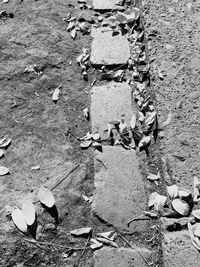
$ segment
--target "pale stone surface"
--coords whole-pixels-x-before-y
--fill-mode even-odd
[[[121,9],[125,9],[123,7],[118,4],[122,1],[120,0],[93,0],[93,5],[95,10],[111,10],[115,9],[113,10],[119,9],[117,10]]]
[[[113,32],[112,32],[111,28],[107,27],[95,28],[93,26],[91,33],[92,38],[93,36],[93,40],[91,46],[91,53],[90,60],[92,64],[101,65],[111,65],[126,64],[130,56],[130,49],[128,40],[123,36],[120,34],[113,36]]]
[[[164,234],[164,238],[162,243],[164,251],[163,250],[164,260],[164,266],[167,267],[200,267],[200,255],[198,251],[192,244],[189,236],[189,232],[186,230],[182,231],[172,232],[167,232]]]
[[[111,248],[102,248],[102,249],[95,252],[94,255],[94,263],[95,261],[94,267],[107,267],[105,266],[112,267],[131,267],[135,266],[142,267],[146,267],[146,264],[139,253],[135,250],[127,248],[117,248],[119,249]],[[140,252],[144,257],[147,261],[151,253],[149,250],[144,249],[140,249]]]
[[[129,229],[126,224],[129,220],[142,214],[141,208],[137,205],[135,201],[145,210],[146,206],[146,197],[143,185],[142,177],[139,170],[136,154],[135,150],[126,150],[121,147],[103,146],[103,152],[96,152],[95,157],[95,191],[92,206],[93,212],[99,217],[108,223],[119,229],[135,231],[144,231],[147,221],[136,221],[131,224]]]
[[[131,106],[131,90],[130,86],[126,83],[119,83],[111,82],[101,86],[97,86],[93,87],[91,97],[91,110],[92,130],[93,132],[98,131],[103,139],[108,137],[106,131],[107,129],[107,125],[109,121],[118,120],[124,118],[127,124],[130,122],[133,113]]]

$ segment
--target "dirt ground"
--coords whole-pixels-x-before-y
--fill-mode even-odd
[[[91,213],[90,204],[85,202],[82,195],[92,196],[93,188],[93,150],[81,151],[77,137],[84,136],[90,129],[90,124],[83,115],[83,108],[89,107],[90,101],[89,93],[91,84],[97,74],[92,67],[89,71],[89,80],[85,81],[81,75],[80,67],[76,64],[76,59],[84,46],[90,48],[91,40],[89,35],[79,34],[74,41],[67,30],[67,24],[64,19],[70,12],[72,16],[84,16],[90,19],[91,11],[80,11],[76,2],[57,0],[29,1],[11,0],[8,4],[0,3],[0,10],[4,10],[8,13],[13,13],[14,17],[1,17],[0,64],[0,78],[1,82],[0,95],[0,103],[2,108],[0,124],[0,137],[7,136],[12,138],[12,142],[1,159],[1,165],[9,168],[11,174],[1,177],[0,182],[1,201],[0,206],[1,215],[0,224],[0,266],[8,267],[15,266],[21,267],[36,266],[93,266],[92,251],[87,250],[82,258],[82,251],[74,251],[70,257],[65,257],[72,247],[84,247],[86,240],[82,238],[74,238],[68,233],[71,230],[86,226],[92,227],[94,232],[98,232],[113,229]],[[7,213],[14,207],[20,208],[24,200],[31,198],[35,201],[38,217],[39,241],[51,243],[39,248],[28,242],[25,238],[14,226]],[[52,188],[55,197],[61,221],[57,229],[53,223],[53,219],[39,206],[36,191],[42,185]],[[152,259],[155,263],[161,261],[160,240],[157,222],[152,222],[146,232],[141,236],[126,236],[127,239],[135,240],[135,244],[145,243],[145,246],[154,250],[157,256]],[[56,105],[52,100],[52,92],[61,84],[61,95]],[[36,64],[38,73],[24,73],[25,67]],[[41,166],[39,170],[30,169],[37,165]],[[69,248],[59,247],[55,244],[63,245]],[[154,235],[154,242],[146,240],[151,240]],[[122,242],[123,247],[127,245]]]

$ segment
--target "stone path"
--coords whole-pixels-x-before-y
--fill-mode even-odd
[[[96,152],[94,156],[95,162],[95,189],[92,207],[94,214],[107,223],[113,226],[118,230],[137,233],[141,233],[146,230],[147,221],[140,221],[133,223],[129,229],[127,226],[127,222],[134,217],[141,216],[142,210],[146,210],[146,196],[142,176],[139,169],[138,161],[135,150],[127,150],[119,146],[108,146],[103,146],[103,152]],[[133,112],[131,87],[127,83],[108,82],[99,86],[93,86],[91,93],[91,111],[92,131],[99,133],[102,139],[107,139],[108,122],[123,119],[128,123],[130,122]],[[105,27],[101,28],[93,28],[91,34],[93,38],[91,49],[91,55],[90,60],[92,64],[109,66],[127,64],[130,55],[130,50],[129,43],[126,37],[120,34],[113,35],[111,28]],[[94,257],[95,267],[103,267],[107,266],[112,267],[146,266],[145,261],[137,251],[133,249],[121,248],[103,248],[95,252]],[[119,1],[94,1],[93,2],[95,10],[108,10],[115,9],[116,5]],[[150,255],[151,252],[141,248],[142,253]],[[136,198],[139,205],[135,202]]]

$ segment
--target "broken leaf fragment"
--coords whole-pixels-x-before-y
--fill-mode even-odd
[[[15,209],[12,213],[12,219],[15,225],[21,232],[26,233],[27,231],[27,224],[25,220],[25,218],[21,210],[19,209]]]
[[[77,34],[76,28],[72,29],[71,33],[71,37],[74,39],[76,38]]]
[[[79,236],[88,235],[91,233],[92,230],[91,227],[84,227],[86,228],[81,228],[74,230],[70,231],[70,234],[74,236],[78,236],[77,237]]]
[[[99,237],[102,237],[110,240],[113,241],[115,240],[117,234],[113,231],[109,231],[107,232],[97,233],[98,238]]]
[[[112,246],[113,247],[118,248],[118,245],[114,242],[108,239],[102,237],[98,237],[96,238],[97,240],[98,241],[106,245]]]
[[[180,199],[177,198],[173,200],[171,204],[172,204],[172,206],[176,212],[177,211],[180,215],[184,216],[187,216],[189,214],[190,208],[188,204],[186,204],[188,203]]]
[[[133,113],[130,123],[131,130],[132,128],[133,130],[136,126],[136,117],[134,113]]]
[[[0,176],[1,176],[5,175],[9,173],[9,169],[3,166],[0,166]]]

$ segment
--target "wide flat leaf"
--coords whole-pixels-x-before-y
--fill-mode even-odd
[[[25,233],[26,231],[27,233],[27,224],[25,220],[25,218],[21,210],[19,209],[15,209],[12,213],[12,219],[17,228],[21,231]]]
[[[69,232],[71,233],[69,234],[76,236],[89,235],[90,234],[92,230],[91,227],[86,227],[84,228],[77,229]]]
[[[53,207],[55,204],[55,200],[53,195],[51,191],[48,189],[42,186],[43,187],[40,187],[38,194],[40,202],[49,208]]]
[[[25,220],[28,226],[29,224],[29,226],[33,225],[33,222],[34,224],[36,218],[36,214],[35,207],[32,202],[28,201],[27,201],[23,203],[22,208],[22,212],[24,216]]]
[[[9,173],[9,169],[3,166],[0,166],[0,176],[1,176],[5,175]]]
[[[176,198],[178,199],[174,199],[171,204],[172,204],[172,206],[176,212],[177,211],[180,215],[184,216],[187,216],[189,213],[190,208],[188,204],[184,201],[180,199]]]

